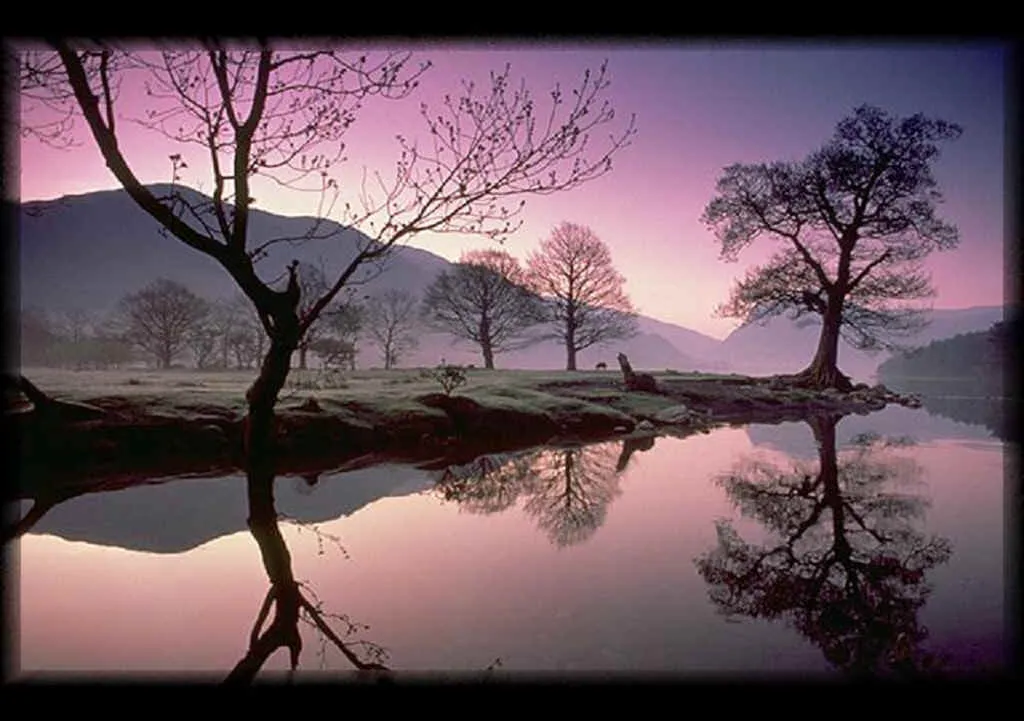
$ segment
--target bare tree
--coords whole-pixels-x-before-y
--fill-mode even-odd
[[[936,218],[936,205],[941,199],[930,168],[939,151],[937,143],[959,137],[961,130],[958,125],[917,115],[896,119],[876,107],[862,106],[840,123],[831,141],[801,162],[729,166],[717,183],[717,195],[705,209],[703,221],[715,230],[723,258],[731,260],[761,235],[781,243],[781,249],[762,266],[755,267],[734,288],[730,301],[719,309],[720,314],[755,322],[779,315],[820,317],[822,326],[816,355],[797,379],[812,386],[850,389],[850,380],[838,370],[838,341],[841,335],[855,347],[867,350],[893,346],[888,340],[918,331],[923,323],[923,312],[909,303],[934,293],[921,261],[931,252],[957,246],[958,229]]]
[[[82,116],[107,166],[136,203],[174,237],[219,263],[254,306],[269,343],[258,377],[247,392],[245,447],[248,474],[270,484],[275,436],[274,406],[290,372],[291,358],[306,330],[368,264],[383,260],[396,245],[423,231],[473,233],[497,239],[516,229],[527,197],[571,190],[610,171],[612,158],[629,144],[635,132],[632,120],[596,153],[588,136],[614,121],[614,111],[603,96],[609,84],[604,65],[596,74],[588,70],[570,96],[557,87],[545,98],[536,100],[523,83],[514,88],[509,67],[492,75],[484,91],[467,82],[462,93],[444,96],[442,109],[420,106],[428,135],[425,143],[399,137],[400,151],[394,174],[368,173],[356,205],[344,203],[341,222],[366,230],[369,239],[333,277],[327,292],[300,314],[300,284],[292,263],[284,288],[257,273],[256,263],[272,244],[328,237],[339,228],[320,222],[333,208],[340,189],[332,173],[345,156],[344,137],[363,103],[373,98],[405,99],[426,67],[408,72],[408,55],[391,53],[377,60],[324,49],[280,50],[264,39],[257,48],[227,48],[220,42],[206,41],[204,49],[147,53],[124,51],[101,43],[53,40],[52,54],[24,53],[19,69],[23,97],[30,94],[46,107]],[[177,184],[186,168],[206,163],[212,178],[212,198],[199,200],[176,189],[161,197],[141,182],[117,135],[133,107],[146,111],[132,120],[196,153],[187,160],[179,153],[170,154],[172,178]],[[302,237],[272,238],[256,243],[249,231],[254,200],[251,182],[256,175],[282,187],[319,193],[318,219]],[[274,596],[278,613],[291,612],[292,580]],[[141,74],[141,83],[121,82],[127,72]],[[146,93],[144,98],[129,97],[136,87]]]
[[[624,290],[624,279],[614,268],[608,248],[590,228],[563,221],[528,259],[528,273],[531,286],[548,300],[548,316],[557,329],[552,337],[564,343],[567,353],[567,370],[576,370],[576,355],[581,350],[610,340],[627,338],[636,334],[636,320],[634,308]]]
[[[298,263],[297,273],[300,291],[299,310],[300,315],[305,315],[329,289],[329,284],[324,268],[308,263]],[[298,343],[299,369],[307,369],[307,358],[310,348],[322,337],[326,311],[307,327]]]
[[[339,364],[355,371],[356,365],[357,345],[360,337],[365,330],[367,309],[348,293],[345,299],[336,301],[331,308],[325,311],[324,315],[326,335],[313,350],[324,359],[325,364]]]
[[[169,368],[172,362],[187,346],[191,337],[201,326],[209,312],[208,303],[181,284],[165,279],[159,279],[136,293],[125,296],[119,304],[125,336],[131,343],[154,356],[160,368]]]
[[[452,270],[440,273],[426,291],[423,303],[424,318],[430,326],[479,345],[483,355],[485,369],[493,369],[495,353],[523,348],[538,341],[539,337],[528,332],[544,320],[544,307],[538,296],[527,288],[525,274],[518,261],[506,252],[494,250],[465,252]]]
[[[418,319],[416,298],[407,292],[399,290],[391,290],[370,300],[367,308],[366,319],[367,332],[382,352],[385,370],[393,368],[404,354],[418,346],[418,340],[414,333]]]
[[[186,336],[186,343],[192,354],[197,369],[205,369],[209,367],[216,353],[218,340],[218,331],[210,322],[208,312],[205,318],[200,319]]]

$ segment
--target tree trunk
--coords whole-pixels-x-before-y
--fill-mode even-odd
[[[298,348],[299,354],[299,369],[303,370],[307,370],[307,355],[308,347],[304,344]]]
[[[261,364],[259,375],[246,394],[248,406],[244,438],[246,471],[250,514],[248,524],[260,548],[263,563],[271,584],[265,604],[274,603],[274,618],[265,632],[259,634],[264,614],[269,608],[266,604],[253,630],[247,655],[234,667],[226,682],[246,682],[251,680],[273,652],[282,647],[288,648],[293,669],[297,663],[301,645],[298,624],[301,597],[292,573],[290,555],[278,527],[273,495],[273,486],[276,470],[276,428],[274,407],[290,371],[292,356],[298,345],[298,318],[286,315],[275,317],[277,331],[270,341],[270,347]]]
[[[573,371],[577,370],[576,359],[577,348],[575,344],[575,337],[576,323],[574,311],[570,311],[566,322],[565,335],[565,342],[567,353],[567,370]]]
[[[852,390],[851,380],[838,370],[838,346],[841,317],[841,306],[830,299],[828,308],[824,316],[817,351],[810,365],[796,376],[806,385],[815,388],[836,388],[843,391]]]
[[[284,386],[290,370],[291,357],[295,350],[297,344],[279,336],[271,340],[271,345],[262,363],[258,377],[247,392],[248,412],[246,421],[245,444],[246,463],[259,465],[272,458],[276,438],[274,409],[279,393]]]
[[[493,350],[489,342],[486,341],[481,344],[483,355],[485,369],[494,370],[494,355]]]

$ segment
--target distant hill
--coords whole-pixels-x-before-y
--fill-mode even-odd
[[[819,322],[812,322],[801,328],[789,319],[776,317],[764,325],[754,324],[739,328],[722,341],[716,359],[741,373],[759,374],[796,372],[807,366],[816,349],[821,326]],[[947,338],[958,334],[984,330],[1003,319],[1004,308],[997,306],[951,310],[934,310],[929,313],[930,323],[917,335],[903,342],[908,345],[920,346],[937,339]],[[872,380],[879,365],[893,355],[885,352],[873,354],[856,350],[841,340],[839,354],[839,365],[842,370],[856,379],[867,382]]]
[[[115,307],[120,298],[161,277],[181,282],[209,300],[236,294],[234,282],[214,260],[159,232],[159,226],[122,191],[103,191],[51,200],[21,204],[19,256],[22,306],[57,311],[77,308],[105,314]],[[738,329],[723,341],[684,327],[641,315],[638,337],[580,352],[577,365],[583,370],[603,361],[614,369],[616,352],[623,350],[637,369],[707,370],[759,374],[794,372],[806,366],[816,347],[819,325],[800,328],[787,319],[774,319],[765,327],[754,325]],[[282,276],[292,258],[323,265],[328,274],[339,271],[354,256],[356,243],[369,241],[361,232],[325,220],[319,232],[331,232],[330,239],[274,245],[256,270],[268,282]],[[401,247],[392,254],[382,272],[357,289],[360,295],[373,295],[395,287],[418,295],[452,263],[432,253],[414,247]],[[937,310],[932,313],[933,323],[912,342],[917,344],[987,328],[1003,317],[1001,307],[983,307],[960,310]],[[482,365],[479,350],[448,335],[423,332],[418,349],[401,360],[402,366],[434,366],[443,358],[449,362]],[[314,223],[312,218],[285,217],[254,209],[251,219],[251,238],[258,243],[274,237],[300,237]],[[502,368],[564,368],[565,349],[551,341],[516,352],[497,355],[496,364]],[[840,368],[858,379],[869,381],[887,354],[871,355],[841,346]],[[363,341],[357,361],[360,367],[382,366],[379,350]],[[166,192],[170,186],[156,186],[155,191]],[[202,195],[186,189],[197,200]]]
[[[161,235],[158,225],[122,191],[102,191],[21,205],[20,270],[22,306],[54,310],[80,308],[104,314],[112,310],[121,298],[162,276],[178,282],[210,300],[236,294],[234,282],[216,262],[174,238]],[[627,342],[584,350],[578,356],[579,368],[591,368],[601,360],[613,366],[617,351],[624,350],[636,368],[695,370],[713,365],[704,355],[720,341],[679,326],[641,316],[641,334]],[[291,258],[322,264],[328,274],[340,271],[354,256],[356,244],[369,239],[358,231],[325,220],[317,234],[332,233],[331,239],[273,245],[266,258],[256,265],[258,274],[269,282],[282,275]],[[379,274],[358,288],[359,295],[373,295],[396,287],[420,296],[439,273],[451,267],[451,262],[429,252],[407,246],[396,249]],[[418,349],[401,360],[402,366],[434,366],[444,357],[448,362],[483,365],[479,350],[446,334],[423,332]],[[518,352],[497,355],[498,367],[550,369],[565,367],[565,350],[555,342],[546,342]],[[251,238],[258,243],[270,238],[300,236],[310,228],[314,219],[285,217],[254,209],[251,219]],[[382,365],[379,350],[363,342],[357,361],[361,368]],[[194,201],[202,198],[198,192],[185,189]],[[167,192],[169,186],[152,186],[157,192]]]
[[[905,353],[898,354],[884,362],[878,369],[879,375],[883,380],[908,379],[957,380],[996,387],[1001,385],[1003,370],[1001,338],[992,328],[984,331],[958,334],[952,337],[935,340],[928,344]]]

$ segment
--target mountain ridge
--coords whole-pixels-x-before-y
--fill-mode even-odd
[[[230,296],[239,291],[219,263],[172,237],[161,237],[158,225],[122,190],[112,189],[20,203],[19,269],[22,306],[58,311],[77,307],[99,313],[110,312],[121,297],[162,276],[185,284],[198,294],[211,299]],[[669,369],[768,374],[800,370],[811,360],[817,340],[817,325],[795,329],[791,321],[776,319],[765,328],[755,325],[742,326],[722,340],[662,319],[639,315],[639,334],[632,339],[583,350],[578,355],[578,368],[587,369],[602,361],[613,369],[615,352],[626,352],[635,368],[660,370]],[[354,255],[356,243],[372,242],[364,233],[325,219],[322,226],[333,234],[331,239],[305,241],[300,245],[283,242],[270,247],[266,258],[256,265],[258,275],[268,282],[283,278],[286,265],[294,258],[322,264],[328,274],[340,271]],[[381,275],[354,286],[361,295],[399,287],[419,296],[438,274],[453,263],[425,249],[404,245],[393,250]],[[422,332],[419,349],[399,361],[402,366],[433,366],[442,360],[463,364],[481,364],[479,350],[449,335]],[[940,325],[926,330],[914,344],[987,327],[991,318],[1002,318],[1002,307],[977,306],[967,309],[932,311]],[[276,237],[301,235],[317,219],[312,216],[282,216],[254,207],[250,221],[250,237],[258,243]],[[550,369],[565,367],[565,349],[551,341],[519,351],[500,354],[496,359],[498,367]],[[840,353],[840,368],[859,379],[868,380],[887,354],[871,357],[844,346]],[[363,341],[357,361],[360,367],[381,365],[379,352]],[[179,188],[195,200],[209,197],[192,188]],[[147,186],[159,193],[167,193],[170,184]]]

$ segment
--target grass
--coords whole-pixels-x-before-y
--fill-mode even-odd
[[[653,372],[663,394],[625,392],[618,370],[592,371],[466,369],[466,383],[455,390],[454,395],[467,397],[486,407],[547,415],[559,423],[576,415],[604,416],[610,420],[651,418],[660,410],[681,403],[698,408],[728,408],[728,412],[742,412],[748,408],[791,407],[821,399],[817,392],[791,388],[772,389],[757,379],[734,375],[668,371]],[[197,417],[230,414],[240,418],[246,411],[245,392],[256,377],[256,371],[147,370],[85,371],[29,368],[23,374],[43,391],[62,399],[112,407],[123,406],[162,416]],[[421,396],[443,392],[439,383],[419,368],[384,370],[380,369],[325,373],[318,370],[293,369],[277,403],[279,410],[288,414],[313,397],[326,412],[374,424],[441,413],[416,401]]]

